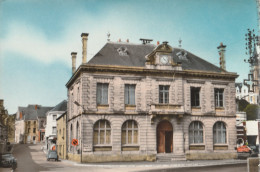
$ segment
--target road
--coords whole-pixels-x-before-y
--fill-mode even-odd
[[[169,165],[171,165],[170,161],[168,164],[161,164],[157,162],[153,163],[144,162],[132,163],[109,163],[99,164],[101,163],[93,164],[80,164],[76,163],[66,160],[62,160],[57,162],[53,161],[47,161],[45,155],[41,149],[42,145],[38,144],[35,145],[31,144],[15,144],[14,149],[13,156],[17,159],[18,163],[18,168],[14,171],[19,172],[40,172],[38,171],[45,172],[55,172],[53,171],[62,172],[73,172],[77,171],[81,172],[85,171],[92,172],[123,172],[127,171],[131,172],[135,172],[139,171],[144,172],[162,172],[171,172],[169,171],[178,172],[220,172],[218,171],[224,172],[228,172],[247,171],[246,164],[227,165],[206,167],[180,168],[174,168]],[[0,172],[10,172],[10,168],[0,168]],[[206,161],[203,163],[205,164],[208,162]]]

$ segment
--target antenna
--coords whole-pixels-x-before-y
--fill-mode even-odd
[[[182,44],[181,46],[182,41],[180,37],[178,43],[179,41],[179,46],[181,49]]]
[[[144,42],[142,43],[145,44],[149,43],[153,41],[152,39],[148,39],[140,38],[140,41]]]
[[[108,31],[107,36],[108,37],[107,41],[110,41],[110,33]]]

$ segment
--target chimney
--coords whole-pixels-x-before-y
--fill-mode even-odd
[[[72,74],[74,74],[76,70],[76,58],[77,52],[73,52],[71,53],[72,61]]]
[[[82,33],[81,35],[82,39],[82,64],[88,63],[87,62],[87,45],[88,35],[90,34],[86,33]]]
[[[129,39],[127,39],[126,42],[129,43]]]
[[[218,53],[219,51],[220,61],[220,68],[224,70],[226,70],[225,54],[226,49],[226,45],[223,45],[222,41],[220,44],[221,45],[216,48],[219,49]]]
[[[161,42],[157,41],[157,45],[161,44],[159,43]]]
[[[120,38],[118,42],[121,42],[121,40]]]

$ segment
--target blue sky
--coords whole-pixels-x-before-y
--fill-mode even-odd
[[[248,28],[257,30],[257,10],[255,0],[141,0],[131,0],[127,1],[113,0],[47,0],[43,1],[27,0],[0,0],[0,98],[5,99],[5,106],[10,113],[15,113],[18,106],[26,106],[30,104],[40,104],[46,106],[54,106],[68,97],[65,85],[71,76],[71,51],[78,52],[77,61],[77,67],[81,62],[81,33],[85,32],[89,33],[88,52],[88,61],[107,41],[107,32],[111,34],[111,41],[117,41],[120,37],[122,41],[128,39],[133,43],[140,43],[139,38],[152,38],[154,44],[158,41],[168,41],[171,46],[178,46],[178,39],[182,38],[182,47],[196,55],[214,64],[219,66],[219,56],[216,47],[222,42],[227,45],[226,54],[226,67],[228,71],[235,72],[241,76],[236,80],[241,82],[246,77],[249,70],[248,65],[242,61],[247,57],[245,53],[245,34]]]

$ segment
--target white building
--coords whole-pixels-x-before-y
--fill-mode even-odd
[[[46,123],[45,132],[46,130],[45,136],[47,147],[48,150],[49,146],[47,146],[53,144],[51,143],[56,143],[57,134],[57,130],[56,119],[57,118],[64,113],[67,109],[67,102],[68,101],[64,100],[61,102],[48,112],[47,111],[46,119]]]
[[[239,99],[243,99],[247,101],[251,104],[257,104],[258,100],[258,93],[256,92],[249,92],[248,87],[245,85],[241,83],[236,83],[236,98]]]

